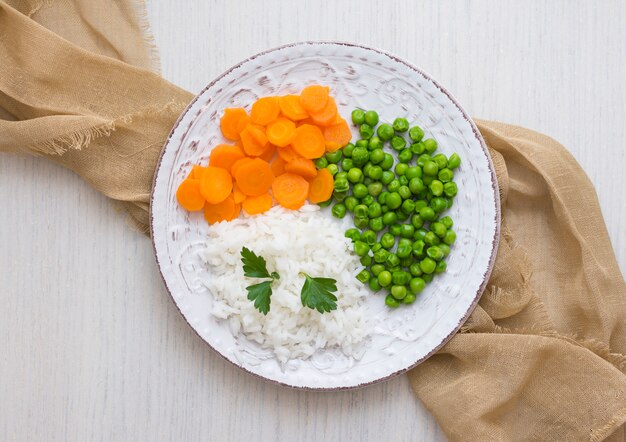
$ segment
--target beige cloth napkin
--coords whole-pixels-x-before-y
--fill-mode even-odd
[[[436,417],[449,439],[462,441],[576,441],[623,440],[626,417],[626,288],[611,246],[592,184],[570,154],[554,140],[527,129],[481,120],[477,123],[489,146],[497,173],[503,208],[502,234],[495,269],[479,305],[460,332],[438,353],[408,374],[415,392]],[[0,1],[0,151],[42,155],[75,171],[98,190],[124,206],[136,226],[147,232],[149,195],[156,161],[168,132],[192,95],[146,69],[155,67],[155,51],[145,33],[146,25],[143,7],[128,0],[11,0],[8,4]]]

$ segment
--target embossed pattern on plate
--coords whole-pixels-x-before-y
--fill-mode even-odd
[[[151,200],[151,231],[157,262],[167,289],[186,320],[203,340],[225,358],[246,371],[287,386],[311,389],[341,389],[358,387],[386,379],[407,370],[427,358],[447,342],[467,318],[477,303],[492,269],[498,243],[500,216],[499,197],[495,175],[486,147],[475,125],[448,92],[423,72],[391,55],[372,49],[346,43],[306,42],[277,48],[254,56],[229,70],[204,89],[181,115],[165,146],[156,171]],[[456,222],[457,242],[448,260],[448,270],[433,281],[412,306],[391,310],[386,308],[381,295],[374,295],[367,301],[376,325],[370,345],[360,360],[355,360],[334,349],[322,350],[306,361],[294,360],[281,367],[269,350],[263,350],[240,335],[234,336],[226,321],[220,321],[209,314],[212,300],[202,281],[211,277],[197,255],[206,237],[207,226],[200,213],[190,214],[180,208],[175,199],[175,190],[194,164],[207,162],[211,147],[224,141],[219,130],[219,116],[225,107],[248,107],[257,97],[275,94],[298,93],[306,84],[328,84],[343,116],[348,118],[352,108],[377,109],[383,121],[402,116],[424,128],[427,136],[437,139],[440,151],[448,155],[456,151],[463,159],[455,177],[460,189],[454,205],[448,212]]]

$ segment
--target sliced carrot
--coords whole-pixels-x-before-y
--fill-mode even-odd
[[[341,119],[341,121],[332,125],[325,127],[323,131],[323,135],[326,141],[326,147],[328,151],[333,152],[346,145],[350,142],[352,135],[348,124],[345,120]]]
[[[251,121],[260,125],[266,125],[272,122],[278,118],[280,111],[280,109],[278,97],[271,97],[263,97],[259,99],[252,105],[251,114]]]
[[[290,144],[296,135],[296,127],[294,122],[284,118],[279,118],[267,126],[266,133],[268,140],[273,144],[280,147],[284,147]]]
[[[300,103],[300,97],[296,95],[287,95],[279,97],[279,105],[282,113],[288,118],[294,121],[305,119],[308,117],[308,113]]]
[[[246,156],[243,150],[238,145],[230,145],[223,144],[216,146],[212,151],[211,149],[209,164],[211,166],[224,168],[229,171],[234,163]]]
[[[202,166],[198,165],[194,165],[190,173],[188,178],[196,179],[200,180],[206,168]]]
[[[250,215],[259,214],[265,212],[271,208],[273,203],[272,198],[268,192],[258,196],[248,197],[242,204],[244,211]]]
[[[334,179],[330,172],[325,168],[324,168],[317,171],[317,175],[313,179],[309,181],[309,187],[308,200],[312,203],[320,203],[328,200],[332,196],[334,188]]]
[[[236,161],[231,168],[230,172],[233,177],[235,177],[238,169],[239,167],[252,161],[254,159],[247,157],[245,157],[240,160]]]
[[[207,203],[204,207],[204,218],[211,224],[223,221],[230,221],[234,219],[239,215],[241,206],[235,203],[232,195],[221,202],[216,204],[211,204]]]
[[[289,209],[296,210],[300,208],[304,203],[308,195],[309,187],[309,183],[301,176],[290,173],[285,173],[275,178],[271,186],[273,195],[277,202],[282,206]]]
[[[256,158],[249,162],[244,164],[237,168],[235,175],[236,182],[241,191],[248,196],[258,196],[267,192],[271,186],[274,179],[274,176],[270,167],[269,163],[258,158]]]
[[[271,162],[270,166],[275,177],[276,176],[281,175],[285,170],[285,165],[287,162],[279,155]]]
[[[244,150],[247,155],[254,156],[259,156],[265,151],[268,141],[262,126],[252,124],[248,124],[244,130],[240,133]]]
[[[298,128],[299,126],[307,124],[312,125],[316,125],[316,123],[310,117],[303,120],[298,121],[296,125],[297,125]]]
[[[334,122],[337,114],[337,107],[334,98],[328,96],[328,100],[326,105],[321,111],[317,112],[311,112],[310,114],[313,121],[318,125],[325,126],[329,125]]]
[[[262,154],[258,156],[265,161],[270,162],[274,156],[276,152],[276,146],[275,146],[271,144],[267,144],[266,148]]]
[[[317,174],[317,170],[312,160],[303,158],[296,158],[289,162],[285,166],[285,171],[304,177],[306,179],[310,179],[314,178]]]
[[[240,139],[240,133],[247,124],[250,118],[244,108],[226,108],[220,122],[220,126],[223,136],[231,140],[236,141]]]
[[[321,157],[325,151],[325,140],[321,131],[317,126],[309,125],[301,125],[296,130],[296,136],[291,144],[294,150],[300,155],[305,158],[313,159]]]
[[[237,204],[241,203],[245,200],[247,196],[241,191],[236,183],[235,183],[233,187],[233,192],[234,202]]]
[[[205,200],[200,191],[200,182],[198,179],[186,178],[179,186],[176,193],[176,197],[180,205],[185,209],[189,211],[195,211],[200,210],[204,207]]]
[[[231,194],[232,188],[232,178],[229,172],[222,168],[210,166],[206,168],[206,169],[200,181],[200,190],[202,195],[209,204],[216,204],[223,201]]]
[[[300,155],[296,153],[292,146],[288,146],[281,148],[277,148],[278,155],[286,162],[293,160],[295,158],[300,157]]]
[[[309,113],[314,112],[320,112],[327,105],[329,94],[329,88],[325,86],[315,85],[305,87],[301,92],[300,97],[300,103]]]

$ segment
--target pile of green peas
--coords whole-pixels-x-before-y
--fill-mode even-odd
[[[442,215],[452,204],[458,190],[454,178],[454,172],[462,161],[455,152],[448,157],[442,153],[434,154],[438,146],[436,140],[430,138],[424,139],[424,131],[418,126],[410,127],[406,118],[396,118],[392,124],[386,123],[379,124],[379,116],[376,111],[356,109],[351,113],[352,121],[359,129],[360,139],[335,152],[329,153],[316,161],[317,168],[326,167],[334,177],[334,196],[322,206],[334,203],[332,215],[342,219],[348,212],[352,214],[355,227],[347,230],[345,236],[351,238],[355,252],[365,267],[357,276],[358,280],[368,285],[375,292],[385,289],[388,293],[385,299],[386,305],[390,307],[413,303],[416,297],[435,276],[446,271],[446,259],[456,239],[452,217]],[[386,145],[397,152],[397,161],[391,153],[385,151]]]

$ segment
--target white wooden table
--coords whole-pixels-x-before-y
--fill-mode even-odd
[[[412,392],[405,376],[363,390],[340,393],[308,393],[277,387],[240,372],[208,349],[184,322],[163,289],[148,240],[128,228],[121,213],[73,174],[41,159],[0,155],[0,441],[53,440],[81,441],[94,440],[137,441],[256,440],[313,441],[445,440],[440,429]],[[409,1],[336,0],[303,2],[240,0],[236,2],[196,0],[153,0],[148,7],[166,78],[194,92],[231,65],[263,49],[298,40],[317,39],[353,41],[390,51],[416,64],[446,85],[473,116],[520,124],[547,133],[567,146],[584,167],[595,185],[622,272],[626,270],[625,148],[626,92],[623,80],[626,57],[626,5],[622,0],[588,1]]]

